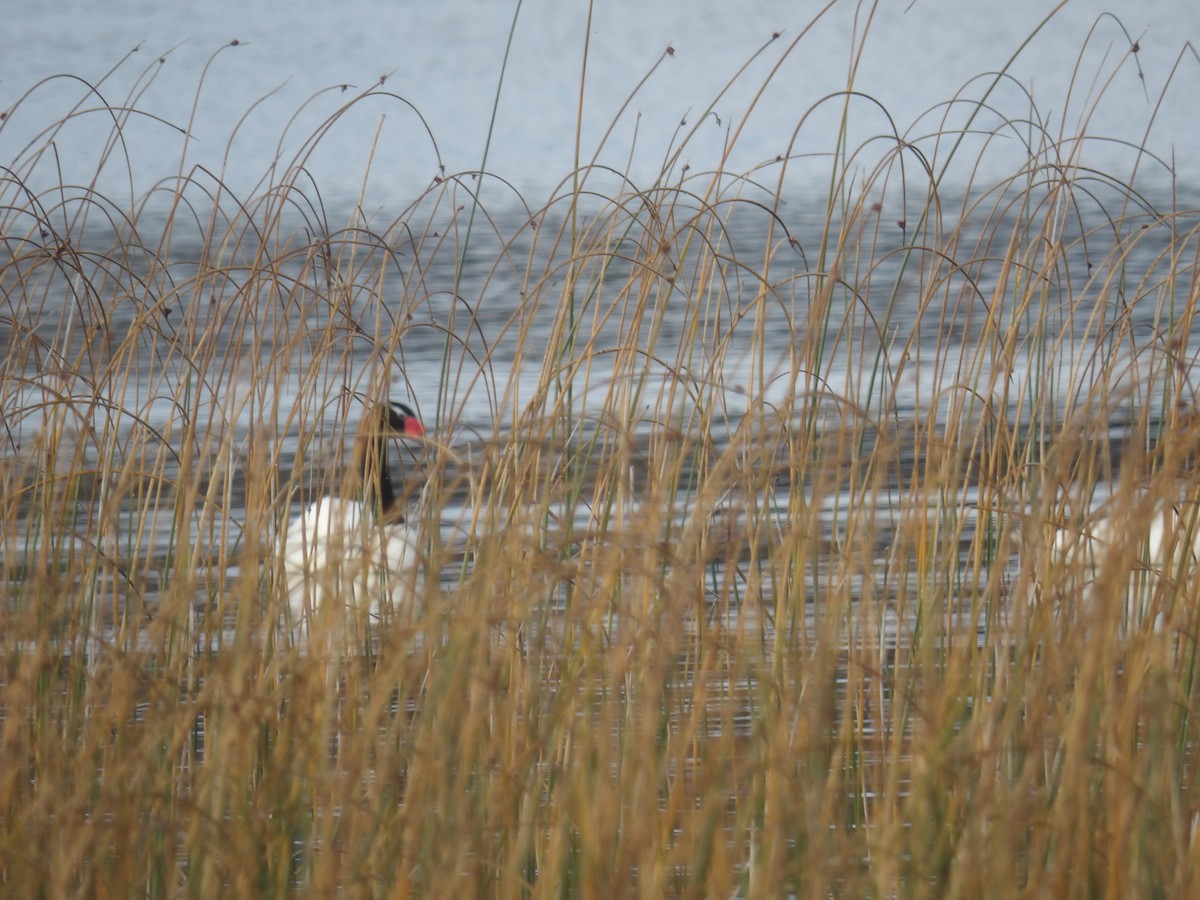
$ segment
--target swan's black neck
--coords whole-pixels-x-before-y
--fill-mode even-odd
[[[378,407],[364,420],[355,444],[355,475],[361,478],[361,492],[364,503],[382,520],[392,523],[402,522],[402,498],[398,497],[390,473],[387,444],[389,435],[416,437],[423,435],[424,430],[414,412],[403,404],[389,403]]]
[[[382,434],[374,433],[369,435],[363,461],[364,469],[363,474],[364,500],[372,507],[381,519],[393,520],[399,504],[390,471],[386,437]]]

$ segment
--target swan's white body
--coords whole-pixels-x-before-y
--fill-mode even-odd
[[[1078,595],[1091,602],[1114,589],[1124,594],[1126,622],[1131,627],[1139,627],[1142,622],[1152,619],[1156,629],[1162,628],[1176,605],[1175,599],[1195,593],[1200,582],[1200,521],[1195,504],[1161,501],[1155,505],[1148,519],[1139,509],[1121,510],[1092,520],[1080,529],[1059,529],[1052,544],[1053,563],[1066,569],[1081,588]]]
[[[336,600],[350,610],[366,610],[375,618],[386,605],[397,606],[407,601],[415,590],[419,557],[418,536],[408,524],[380,524],[373,515],[365,515],[363,502],[331,497],[321,497],[290,523],[285,537],[284,564],[290,610],[294,624],[309,619],[327,604]]]
[[[346,614],[367,614],[376,619],[382,610],[407,603],[418,589],[420,546],[418,531],[397,515],[399,503],[393,491],[387,467],[386,439],[388,435],[418,437],[425,431],[410,408],[394,403],[382,405],[366,419],[355,443],[354,464],[350,477],[361,480],[363,500],[325,495],[309,505],[289,524],[284,537],[283,559],[291,626],[312,623],[328,608],[333,608],[340,620]]]

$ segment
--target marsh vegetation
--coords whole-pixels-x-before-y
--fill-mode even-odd
[[[963,88],[953,123],[931,132],[884,131],[860,146],[797,122],[791,154],[828,153],[829,181],[800,189],[787,178],[789,154],[746,173],[689,170],[680,151],[711,116],[693,116],[650,185],[589,164],[588,147],[548,200],[517,197],[489,173],[442,173],[404,208],[325,197],[306,175],[304,150],[272,170],[252,196],[235,196],[214,172],[188,170],[139,197],[106,196],[82,183],[32,188],[53,166],[56,140],[100,101],[81,86],[79,107],[5,162],[0,189],[0,884],[50,896],[466,895],[817,896],[1186,896],[1198,890],[1197,570],[1187,551],[1161,566],[1140,551],[1156,509],[1195,507],[1200,430],[1193,374],[1200,221],[1194,184],[1177,183],[1171,163],[1129,146],[1129,170],[1103,173],[1076,164],[1092,134],[1051,123],[1035,105],[992,106],[1003,72]],[[421,590],[413,603],[359,619],[336,640],[295,645],[277,628],[286,606],[281,532],[306,499],[336,492],[363,395],[416,405],[427,440],[395,447],[423,542]],[[136,95],[104,108],[114,125],[96,167],[117,166]],[[1097,555],[1058,552],[1065,534],[1092,534],[1100,514],[1120,523]],[[1002,142],[1023,158],[1006,179],[975,179],[973,163]],[[1139,61],[1133,41],[1113,56],[1105,90],[1133,90]],[[848,93],[814,102],[850,121],[869,100]],[[401,102],[377,85],[345,103]],[[4,118],[38,115],[35,87]]]

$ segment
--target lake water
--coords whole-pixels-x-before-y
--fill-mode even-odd
[[[860,184],[895,150],[896,134],[916,147],[905,158],[919,184],[922,158],[941,170],[948,143],[928,136],[970,126],[965,152],[942,175],[941,190],[954,204],[968,185],[975,191],[1010,177],[1025,163],[1036,119],[1060,156],[1135,187],[1164,209],[1192,204],[1200,191],[1200,126],[1194,102],[1200,23],[1192,0],[1169,0],[1108,15],[1101,0],[1055,4],[1018,0],[987,16],[950,0],[870,5],[763,2],[642,3],[624,0],[598,4],[589,24],[583,5],[454,0],[437,4],[213,2],[200,11],[139,0],[25,6],[0,33],[0,161],[15,169],[23,185],[52,204],[57,184],[94,186],[117,205],[181,175],[211,172],[242,201],[275,183],[284,169],[301,163],[331,222],[342,223],[360,198],[367,220],[392,223],[440,177],[486,170],[480,191],[497,223],[495,239],[477,239],[465,261],[448,248],[424,259],[420,297],[395,283],[384,297],[389,316],[413,302],[402,364],[412,385],[440,383],[451,286],[474,311],[480,344],[465,344],[502,373],[513,360],[501,328],[521,304],[518,280],[492,268],[505,240],[514,239],[518,263],[533,237],[522,231],[528,214],[567,184],[576,165],[596,165],[593,183],[611,197],[628,175],[627,190],[718,168],[752,177],[787,201],[780,217],[806,255],[780,255],[771,274],[777,284],[804,277],[819,246],[848,83],[857,93],[846,112],[849,170]],[[731,346],[719,375],[730,389],[718,441],[745,410],[744,390],[754,390],[753,354],[767,355],[768,385],[778,374],[779,398],[786,397],[791,330],[770,327],[760,348],[747,328]],[[958,375],[946,358],[945,319],[901,306],[888,313],[888,333],[917,328],[918,345],[942,350],[943,362],[890,385],[889,408],[911,415]],[[163,429],[176,414],[153,349],[116,402],[138,412],[141,424]],[[469,373],[448,398],[464,431],[486,434],[520,403],[502,405]],[[113,118],[103,111],[79,114],[54,138],[54,151],[30,163],[27,148],[73,107],[99,108],[85,81],[112,107],[135,106],[118,146],[108,143]],[[33,385],[5,394],[14,447],[42,427],[38,416],[11,416],[12,408],[38,409],[43,374],[28,372]],[[746,248],[760,242],[772,219],[749,208],[729,234]],[[823,375],[830,391],[854,399],[862,373],[838,366]],[[875,247],[880,281],[897,276],[895,251],[905,236],[892,228],[892,245]],[[169,254],[184,276],[200,247],[180,228]],[[309,387],[292,378],[275,384],[287,413]],[[1164,244],[1148,239],[1133,260],[1145,269],[1155,265]],[[230,359],[251,357],[262,348],[240,335],[228,349]],[[953,322],[969,360],[976,321]],[[910,212],[891,195],[879,215],[897,221]],[[340,114],[345,103],[382,79],[377,95]],[[989,114],[968,120],[969,105],[988,91]],[[214,418],[245,427],[220,401],[214,396]],[[534,359],[542,337],[534,333],[523,349]],[[45,335],[50,340],[62,323],[48,314]],[[365,366],[371,353],[359,345],[355,365]],[[1083,129],[1090,139],[1080,148],[1071,139]]]
[[[206,166],[243,195],[254,188],[278,152],[287,161],[345,99],[337,84],[364,90],[386,75],[385,89],[410,102],[423,121],[394,101],[367,104],[337,125],[306,163],[328,202],[339,208],[358,197],[377,128],[379,136],[367,189],[368,206],[403,206],[439,173],[485,169],[515,186],[535,208],[574,167],[576,123],[580,130],[580,158],[627,171],[643,185],[654,179],[684,120],[700,127],[681,161],[696,171],[716,168],[728,147],[726,170],[744,172],[787,151],[794,131],[805,120],[787,178],[798,195],[827,179],[841,107],[823,98],[847,88],[852,49],[865,45],[852,87],[865,96],[851,106],[851,147],[892,127],[911,140],[962,121],[962,112],[942,106],[956,96],[981,97],[990,74],[1016,58],[1009,72],[1028,89],[1051,134],[1073,135],[1085,119],[1091,136],[1141,144],[1177,164],[1184,183],[1196,184],[1200,129],[1194,108],[1195,46],[1200,44],[1200,18],[1192,0],[1137,4],[1082,0],[1065,3],[1024,47],[1023,42],[1057,5],[1047,0],[1021,0],[985,8],[947,0],[884,3],[872,17],[870,4],[816,2],[598,2],[587,31],[586,5],[533,0],[519,4],[486,0],[396,4],[373,0],[248,3],[226,0],[185,8],[143,0],[107,0],[101,3],[22,4],[0,32],[0,108],[9,108],[32,84],[59,74],[91,81],[114,106],[136,93],[138,107],[162,120],[134,120],[126,132],[136,191],[178,172],[183,148],[179,132],[195,113],[185,163]],[[35,108],[24,107],[0,129],[0,158],[8,162],[31,135],[54,119],[55,103],[75,102],[81,85],[62,81],[38,88]],[[95,175],[98,145],[88,139],[106,133],[108,123],[97,117],[94,132],[76,125],[58,141],[67,182]],[[1127,146],[1096,140],[1087,146],[1082,162],[1125,177],[1137,159]],[[1010,175],[1020,141],[1005,137],[983,158],[984,171],[953,174],[977,180]],[[991,96],[997,111],[1014,120],[1030,115],[1030,101],[1016,83],[1004,83]],[[101,189],[128,184],[126,165],[113,160]],[[718,94],[760,47],[770,44],[722,97]],[[104,75],[136,46],[138,53],[106,81]],[[499,82],[510,28],[514,37],[502,86]],[[588,74],[579,114],[585,40]],[[55,184],[58,173],[42,169],[40,176]],[[1131,38],[1141,47],[1135,60],[1129,54]]]

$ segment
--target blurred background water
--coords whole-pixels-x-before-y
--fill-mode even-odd
[[[1108,0],[1022,0],[986,5],[947,0],[881,3],[700,0],[654,3],[631,0],[568,4],[542,0],[447,0],[425,3],[214,0],[189,6],[134,0],[22,4],[0,31],[0,164],[12,167],[73,109],[77,111],[36,164],[15,165],[21,183],[53,204],[57,185],[93,185],[116,205],[203,168],[244,201],[301,159],[336,228],[360,199],[365,218],[389,225],[440,177],[485,170],[482,193],[490,215],[518,231],[579,166],[594,162],[630,176],[632,187],[612,176],[607,195],[681,177],[683,170],[749,173],[788,202],[782,216],[804,254],[779,253],[769,279],[776,285],[801,284],[815,265],[843,117],[856,190],[896,148],[896,135],[933,157],[935,135],[973,129],[939,184],[944,198],[1011,178],[1028,162],[1028,142],[1063,142],[1040,162],[1062,156],[1140,191],[1167,210],[1195,199],[1200,182],[1200,125],[1194,97],[1200,17],[1194,0],[1118,3]],[[454,245],[422,263],[419,297],[397,283],[362,291],[362,320],[407,321],[400,367],[409,383],[444,386],[463,430],[485,435],[520,403],[500,404],[515,331],[502,329],[522,305],[518,269],[527,248],[518,242],[506,265],[495,266],[503,242],[496,237],[473,239],[470,258],[459,258]],[[887,385],[888,411],[911,416],[958,377],[956,341],[969,366],[981,310],[921,316],[914,296],[870,313],[907,358],[906,328],[939,360]],[[769,404],[790,396],[791,345],[806,297],[792,297],[760,341],[750,328],[739,332],[714,380],[728,388],[728,427],[734,427],[756,386]],[[159,348],[146,346],[145,365],[112,401],[159,429],[177,415],[171,392],[185,390],[190,372],[163,377]],[[29,386],[6,396],[12,446],[37,432],[46,390],[74,392],[59,373],[29,372]],[[470,309],[462,356],[496,368],[445,384],[446,334],[458,305],[452,292]],[[878,284],[896,283],[906,209],[889,206],[870,275]],[[875,379],[832,351],[824,382],[833,393],[852,398],[859,382],[881,391]],[[186,275],[201,251],[180,232],[171,239],[171,264]],[[229,371],[255,358],[257,331],[230,337]],[[536,383],[545,336],[533,329],[518,349],[533,361],[521,375]],[[274,384],[285,415],[312,386],[294,377]],[[749,206],[745,248],[758,247],[772,219]],[[1161,257],[1162,242],[1146,241],[1122,265],[1150,267]],[[136,107],[116,147],[108,146],[114,120],[105,107]],[[352,365],[365,371],[378,349],[359,340]],[[1072,258],[1079,285],[1092,273],[1092,258]],[[380,96],[338,111],[381,79]],[[46,338],[55,341],[61,316],[46,308]],[[904,155],[921,183],[918,207],[928,188],[916,155]],[[769,376],[756,385],[750,357],[757,352]],[[982,297],[996,285],[989,270],[975,280]],[[218,409],[212,420],[247,427],[235,414]],[[1149,310],[1145,334],[1160,333],[1159,311]],[[437,403],[426,393],[422,414],[433,420]],[[679,160],[665,163],[693,127]],[[969,120],[986,94],[988,111]],[[215,390],[214,407],[230,398]]]
[[[991,100],[1001,115],[1019,120],[1035,105],[1053,134],[1072,135],[1085,126],[1092,137],[1082,162],[1125,178],[1139,160],[1126,141],[1174,161],[1187,182],[1195,183],[1200,127],[1190,89],[1200,22],[1195,0],[1132,3],[1109,0],[1032,0],[966,5],[956,0],[888,0],[871,16],[869,3],[833,2],[822,16],[822,3],[781,0],[597,3],[589,21],[586,4],[533,0],[462,0],[398,4],[381,0],[246,2],[227,0],[184,6],[142,0],[60,1],[10,10],[0,34],[0,108],[8,109],[31,85],[55,75],[72,75],[96,85],[111,105],[137,93],[137,107],[162,119],[135,118],[126,136],[132,164],[116,159],[107,166],[101,190],[127,187],[131,169],[140,191],[180,170],[180,135],[196,104],[186,162],[224,173],[224,182],[243,195],[257,184],[277,153],[286,160],[346,98],[340,91],[318,93],[343,83],[363,90],[385,75],[385,89],[411,102],[436,141],[437,153],[416,114],[403,115],[395,103],[364,106],[335,126],[307,165],[327,199],[357,198],[374,145],[367,195],[370,205],[404,204],[439,174],[439,161],[449,173],[481,169],[496,94],[500,96],[486,169],[513,184],[534,207],[574,168],[576,122],[585,162],[620,115],[598,159],[646,184],[655,178],[683,120],[693,125],[712,102],[713,111],[680,160],[698,171],[720,166],[740,173],[784,153],[802,117],[808,116],[789,175],[802,191],[807,180],[827,177],[841,103],[820,100],[851,85],[868,98],[852,102],[850,147],[892,128],[913,139],[964,120],[960,111],[943,106],[958,94],[981,97],[990,74],[1017,60]],[[22,146],[80,95],[80,83],[64,80],[38,91],[36,108],[24,107],[0,128],[0,160],[9,161]],[[98,143],[110,124],[99,115],[62,135],[57,152],[67,180],[92,179]],[[990,148],[979,171],[952,173],[951,178],[1007,177],[1024,150],[1011,137]],[[718,94],[759,48],[771,43],[725,95]],[[104,74],[135,47],[138,53],[107,81]],[[587,74],[580,115],[580,82],[586,44]],[[639,83],[669,48],[673,51],[638,90]],[[861,63],[851,78],[850,62],[864,41]],[[41,169],[38,175],[55,183],[59,173]],[[512,51],[503,66],[510,28]]]
[[[660,3],[612,0],[594,6],[537,0],[453,0],[424,4],[358,0],[339,3],[220,0],[188,8],[142,0],[107,0],[97,3],[23,4],[0,32],[0,162],[51,205],[57,185],[93,185],[114,204],[130,206],[157,185],[204,170],[245,202],[301,159],[311,181],[300,184],[307,199],[325,205],[330,229],[342,226],[356,203],[375,227],[388,228],[438,177],[483,169],[495,176],[479,188],[490,215],[517,228],[569,178],[579,159],[629,174],[634,189],[663,181],[664,162],[690,128],[699,126],[664,180],[674,184],[684,171],[748,173],[787,202],[783,219],[810,255],[822,232],[848,85],[856,90],[847,117],[850,183],[858,189],[895,150],[897,133],[935,163],[943,206],[950,211],[963,189],[981,190],[1012,177],[1028,163],[1028,142],[1040,143],[1032,119],[1058,148],[1041,152],[1043,166],[1063,157],[1146,194],[1165,210],[1194,201],[1200,184],[1200,123],[1194,99],[1200,14],[1193,0],[1133,4],[1099,0],[1025,0],[970,8],[952,0],[881,3],[698,0]],[[451,254],[429,261],[423,283],[487,304],[499,322],[511,314],[518,286],[493,267],[501,246],[479,238],[466,261]],[[71,108],[98,109],[84,82],[94,86],[107,105],[139,109],[123,126],[121,146],[110,147],[113,118],[101,110],[73,116],[36,164],[16,165]],[[436,381],[445,347],[437,325],[426,342],[418,328],[406,340],[409,367]],[[351,98],[382,79],[383,96],[355,104],[312,144],[311,139]],[[881,212],[890,224],[915,214],[898,201],[890,174]],[[929,188],[915,153],[902,154],[918,205]],[[943,173],[950,140],[932,141],[969,124],[972,131]],[[177,225],[170,252],[185,259],[197,253]],[[590,185],[609,197],[632,188],[612,176],[601,184]],[[989,111],[975,116],[976,102],[986,95]],[[765,216],[746,227],[765,229]]]

